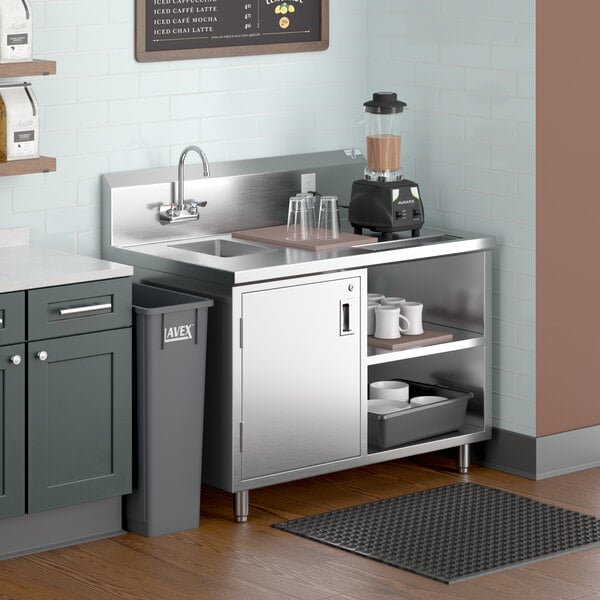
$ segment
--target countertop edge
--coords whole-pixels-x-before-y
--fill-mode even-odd
[[[454,241],[413,248],[393,249],[380,252],[346,253],[316,253],[314,259],[288,263],[275,264],[237,269],[233,268],[221,269],[215,267],[145,252],[136,247],[124,248],[112,247],[103,251],[108,260],[124,261],[136,267],[170,273],[223,285],[234,286],[342,270],[431,258],[438,256],[443,256],[493,250],[496,245],[494,236],[474,234],[467,238]]]
[[[356,268],[364,268],[377,265],[396,263],[474,252],[491,250],[496,247],[494,238],[489,236],[481,236],[483,237],[466,239],[416,248],[399,249],[344,256],[334,256],[318,259],[309,263],[299,263],[265,267],[266,268],[240,270],[233,273],[233,281],[235,285],[252,283],[274,279],[307,275],[318,273]],[[314,264],[316,268],[309,270],[305,269],[307,264]],[[268,277],[264,276],[268,273]]]
[[[26,245],[0,247],[0,293],[4,293],[88,282],[92,281],[128,277],[133,275],[133,266],[106,260]]]

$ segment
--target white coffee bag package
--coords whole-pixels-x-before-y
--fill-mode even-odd
[[[0,63],[32,61],[32,16],[30,0],[0,0]]]
[[[30,83],[0,86],[0,161],[7,161],[39,157],[39,107]]]

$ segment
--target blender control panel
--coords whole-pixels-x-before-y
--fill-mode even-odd
[[[395,214],[395,218],[398,224],[413,222],[422,222],[422,211],[418,208],[404,208],[401,210],[396,210]]]
[[[410,227],[414,225],[421,226],[423,222],[423,213],[418,186],[403,186],[394,190],[393,196],[394,214],[395,225],[401,227],[405,226]]]

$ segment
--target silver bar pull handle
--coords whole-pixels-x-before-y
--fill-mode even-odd
[[[112,309],[112,303],[106,303],[102,304],[98,304],[94,305],[63,309],[58,310],[61,316],[65,316],[77,314],[84,314],[84,313],[107,309]]]
[[[0,326],[4,325],[3,324],[3,318],[0,318]]]
[[[340,324],[339,336],[353,335],[355,332],[355,324],[354,299],[348,299],[346,300],[341,300],[339,308]]]

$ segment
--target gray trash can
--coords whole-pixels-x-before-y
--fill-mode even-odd
[[[133,299],[135,342],[134,350],[135,354],[133,493],[124,498],[124,528],[148,537],[198,527],[199,523],[206,352],[207,309],[214,304],[212,300],[148,285],[133,284]]]

